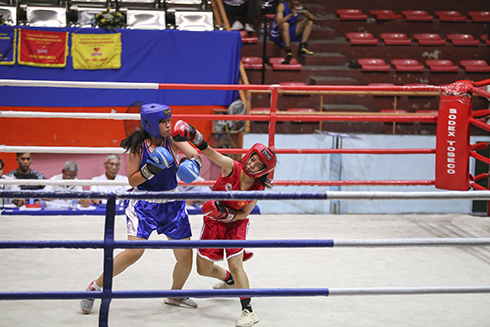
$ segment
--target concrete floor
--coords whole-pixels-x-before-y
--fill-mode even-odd
[[[338,288],[454,286],[490,286],[490,247],[418,247],[414,248],[337,248],[307,249],[253,249],[255,257],[245,264],[252,288]],[[337,327],[426,326],[462,327],[490,326],[490,294],[435,295],[343,296],[319,297],[261,297],[252,299],[253,306],[260,319],[258,326],[333,326]],[[464,215],[253,215],[248,239],[359,239],[465,237],[490,237],[490,218]],[[83,290],[90,281],[98,276],[102,268],[102,250],[28,249],[2,250],[0,252],[0,291],[70,291]],[[234,326],[241,312],[238,299],[230,298],[195,299],[199,306],[196,311],[165,305],[161,299],[120,299],[112,301],[108,325],[116,327],[188,326],[217,327]],[[0,216],[0,239],[5,240],[94,240],[103,238],[103,216]],[[0,301],[0,326],[85,326],[98,326],[98,299],[93,314],[85,315],[80,312],[79,301],[34,300],[30,301]],[[147,250],[142,259],[114,280],[114,290],[169,289],[172,268],[175,262],[171,250]],[[186,289],[209,289],[215,280],[198,276],[194,269],[186,285]],[[116,239],[126,239],[125,217],[117,216]],[[199,236],[202,216],[190,216],[195,240]],[[154,234],[151,240],[164,239]]]

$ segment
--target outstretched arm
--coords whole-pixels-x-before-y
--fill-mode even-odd
[[[181,142],[188,141],[192,143],[198,147],[206,157],[207,157],[212,161],[222,167],[222,174],[225,176],[229,175],[232,172],[234,164],[233,159],[230,158],[221,154],[207,144],[207,143],[203,138],[202,134],[191,125],[181,120],[179,120],[174,126],[172,131],[172,135],[175,142]]]

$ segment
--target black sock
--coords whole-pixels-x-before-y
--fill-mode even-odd
[[[291,48],[289,47],[285,47],[286,50],[286,54],[291,53],[292,53]]]
[[[254,312],[253,311],[251,304],[251,298],[249,297],[247,298],[240,298],[241,305],[242,307],[242,312],[245,308],[246,309],[250,312]]]
[[[235,283],[233,277],[229,271],[226,271],[226,275],[224,280],[223,280],[226,284],[231,285],[233,285]]]
[[[300,48],[306,48],[306,42],[302,42],[301,44],[300,42]]]

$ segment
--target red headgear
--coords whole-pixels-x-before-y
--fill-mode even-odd
[[[262,144],[256,142],[244,156],[242,159],[242,163],[244,172],[249,176],[253,178],[258,178],[270,172],[275,168],[276,164],[276,158],[274,153],[268,148]],[[249,159],[254,153],[258,155],[262,162],[265,164],[265,168],[259,171],[252,173],[247,172],[245,168],[246,163]]]

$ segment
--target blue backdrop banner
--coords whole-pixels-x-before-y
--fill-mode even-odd
[[[121,69],[85,70],[74,70],[71,54],[68,58],[66,68],[56,68],[32,67],[15,64],[11,66],[0,65],[0,78],[22,80],[56,80],[79,81],[119,82],[172,83],[215,84],[238,84],[242,42],[238,32],[219,31],[201,32],[170,30],[138,30],[120,29],[122,46]],[[237,91],[157,90],[117,90],[25,87],[0,87],[0,96],[3,106],[128,106],[135,101],[164,103],[170,105],[228,105],[237,99]],[[71,33],[95,34],[108,33],[102,29],[92,28],[83,29],[75,28],[37,28],[46,31],[66,31],[70,33],[69,46],[71,50]],[[9,26],[0,26],[0,33],[7,31]]]

